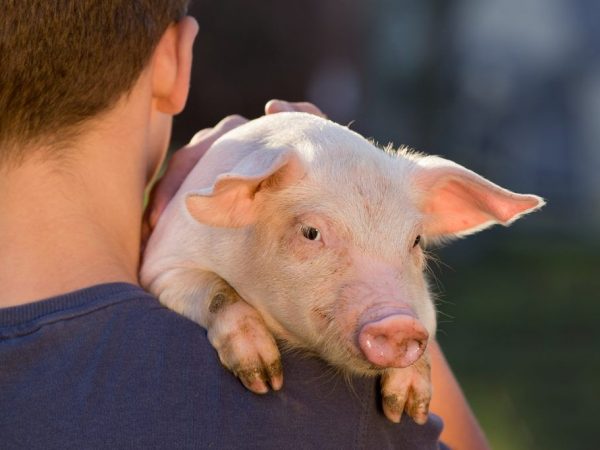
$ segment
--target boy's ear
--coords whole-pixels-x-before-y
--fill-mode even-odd
[[[198,25],[194,17],[186,16],[178,22],[170,25],[163,34],[153,53],[152,60],[152,90],[156,106],[159,111],[170,115],[178,114],[183,110],[188,96],[191,73],[193,49],[193,44],[198,31]]]

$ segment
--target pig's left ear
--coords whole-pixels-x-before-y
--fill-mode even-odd
[[[418,193],[417,203],[424,216],[424,225],[423,234],[433,238],[458,237],[477,232],[495,224],[509,225],[523,215],[541,208],[546,203],[538,196],[513,193],[493,183],[479,175],[453,162],[434,156],[428,156],[417,159],[413,179]]]
[[[187,195],[185,203],[188,211],[194,219],[203,224],[220,227],[240,227],[252,224],[256,221],[257,207],[256,197],[259,192],[280,189],[293,183],[301,178],[304,174],[304,167],[296,151],[289,148],[280,148],[276,149],[259,149],[251,152],[246,156],[229,172],[218,175],[212,187],[191,192]]]

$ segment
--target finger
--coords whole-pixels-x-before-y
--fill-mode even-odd
[[[146,245],[151,233],[148,214],[146,212],[149,208],[146,208],[142,222],[141,236],[140,257],[144,254],[145,249]]]
[[[199,131],[195,134],[187,145],[188,146],[196,145],[197,144],[209,134],[214,129],[212,128],[207,128]]]
[[[249,120],[239,115],[230,115],[222,120],[214,127],[201,130],[197,133],[194,136],[189,143],[176,153],[185,150],[201,156],[208,150],[217,139],[229,131],[247,122]]]
[[[325,118],[326,116],[318,107],[313,104],[309,102],[289,102],[282,100],[278,100],[274,99],[269,101],[265,106],[265,112],[267,115],[282,112],[304,112],[319,116]]]
[[[148,208],[147,221],[151,229],[155,227],[158,219],[189,173],[196,164],[214,143],[219,138],[233,129],[247,122],[247,119],[238,115],[233,115],[227,117],[221,121],[213,128],[204,129],[198,132],[186,146],[175,152],[168,164],[167,168],[162,178],[154,185],[150,194],[150,200]]]
[[[149,203],[147,207],[148,215],[148,223],[150,230],[154,229],[160,216],[181,185],[186,176],[196,163],[193,162],[200,159],[201,155],[195,158],[193,154],[187,154],[181,149],[173,155],[169,162],[165,171],[161,179],[154,184],[150,192],[149,199]]]

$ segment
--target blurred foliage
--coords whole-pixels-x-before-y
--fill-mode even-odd
[[[466,243],[459,242],[439,252],[444,263],[435,270],[441,291],[439,339],[494,449],[591,449],[596,438],[596,402],[600,397],[600,336],[598,332],[600,280],[598,258],[600,242],[583,242],[574,238],[525,234],[518,235],[494,229],[487,235],[471,237],[469,254],[462,253]]]

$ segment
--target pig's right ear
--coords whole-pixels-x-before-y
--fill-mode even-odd
[[[434,156],[428,156],[417,159],[412,179],[419,193],[418,205],[423,214],[423,234],[434,239],[444,239],[463,236],[477,232],[495,224],[509,225],[523,215],[541,208],[546,203],[539,196],[514,193],[499,186],[479,175],[453,162]]]
[[[262,191],[280,189],[297,181],[304,175],[304,167],[296,151],[288,148],[280,149],[262,149],[251,152],[236,165],[231,172],[220,174],[211,187],[188,193],[185,203],[188,211],[194,219],[203,224],[220,227],[240,227],[252,224],[256,221],[257,206],[256,194]]]

